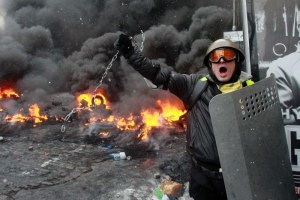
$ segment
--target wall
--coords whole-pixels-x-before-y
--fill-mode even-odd
[[[259,78],[261,79],[274,74],[276,77],[282,109],[282,115],[284,120],[287,139],[289,147],[295,185],[296,187],[296,192],[300,197],[300,41],[300,0],[255,0],[253,3],[256,35],[259,72]]]

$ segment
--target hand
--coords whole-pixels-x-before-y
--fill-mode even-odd
[[[131,56],[134,52],[134,48],[132,44],[132,42],[128,35],[126,35],[122,33],[123,34],[120,34],[119,38],[115,41],[114,46],[114,47],[122,53],[125,58],[127,58]]]

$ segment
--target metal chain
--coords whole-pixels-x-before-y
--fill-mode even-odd
[[[111,61],[108,65],[104,72],[104,73],[101,78],[101,79],[98,84],[94,91],[94,95],[97,95],[95,94],[97,91],[102,85],[104,79],[107,75],[109,70],[111,69],[112,65],[117,58],[119,53],[119,51],[117,51],[117,52],[113,57]]]
[[[140,48],[141,53],[142,52],[144,47],[145,35],[141,29],[142,40],[141,47]]]
[[[64,122],[68,122],[71,116],[76,113],[82,110],[88,109],[92,107],[95,107],[95,103],[94,101],[97,95],[96,93],[98,89],[102,86],[103,82],[103,81],[106,77],[113,64],[117,58],[119,53],[119,51],[115,54],[110,62],[106,68],[98,84],[93,92],[92,103],[92,105],[88,107],[81,107],[73,108],[71,112],[65,116],[67,117],[64,118]],[[142,52],[144,47],[144,44],[145,36],[142,30],[141,29],[142,38],[142,42],[140,47],[140,51]],[[61,127],[61,132],[65,132],[66,127],[65,127],[64,123]],[[131,37],[130,37],[132,41],[136,47],[138,46],[135,40]]]
[[[98,84],[93,93],[94,93],[93,97],[92,98],[92,105],[88,107],[81,107],[73,108],[71,112],[69,114],[68,113],[64,119],[64,123],[65,122],[69,121],[70,117],[74,114],[82,110],[88,109],[95,106],[94,100],[95,100],[97,90],[101,87],[104,79],[107,76],[108,72],[111,68],[114,62],[117,59],[119,52],[118,50],[116,54],[115,54],[110,62],[106,68],[105,71],[102,76],[101,79]],[[61,132],[65,132],[65,130],[66,128],[64,124],[61,127]]]
[[[141,33],[142,39],[141,45],[139,50],[142,52],[144,47],[145,36],[143,31],[141,29]],[[137,42],[132,38],[134,37],[130,37],[130,39],[131,39],[133,43],[136,48],[137,50],[138,48],[138,46]]]

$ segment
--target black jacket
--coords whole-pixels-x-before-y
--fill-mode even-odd
[[[221,93],[214,82],[210,80],[206,80],[208,81],[206,89],[203,92],[200,98],[196,101],[194,105],[189,111],[187,115],[187,151],[201,163],[202,163],[219,167],[220,163],[213,131],[209,110],[208,108],[210,100],[216,95]],[[139,52],[135,51],[132,55],[127,58],[128,63],[134,67],[141,75],[150,80],[157,86],[161,86],[165,89],[167,89],[181,99],[186,107],[188,107],[191,95],[196,84],[202,76],[198,74],[193,74],[189,75],[185,74],[181,74],[174,72],[172,68],[164,68],[157,64],[146,58]]]

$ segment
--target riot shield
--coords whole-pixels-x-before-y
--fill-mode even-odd
[[[215,96],[211,101],[209,107],[216,141],[221,163],[227,194],[229,200],[287,200],[296,199],[291,166],[283,123],[275,78],[270,77],[252,85],[231,93],[223,94]]]

